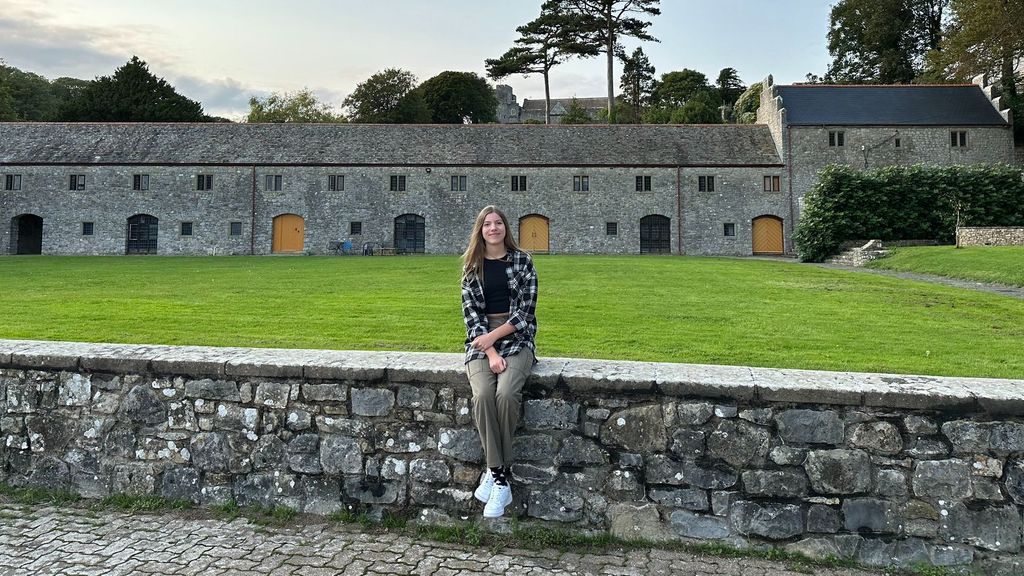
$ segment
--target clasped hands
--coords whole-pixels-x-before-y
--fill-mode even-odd
[[[503,373],[507,366],[505,359],[499,355],[497,351],[494,347],[494,344],[497,339],[492,332],[477,337],[471,342],[471,346],[475,349],[484,352],[487,356],[491,373],[498,374]]]

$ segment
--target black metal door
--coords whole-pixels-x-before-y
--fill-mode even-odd
[[[38,216],[30,214],[23,214],[14,219],[13,226],[16,230],[16,235],[15,254],[41,254],[43,225],[43,219]]]
[[[641,254],[653,253],[670,253],[671,249],[670,242],[671,238],[670,219],[660,215],[649,215],[640,219],[640,250]]]
[[[158,218],[149,215],[141,214],[128,218],[127,233],[126,254],[157,254],[158,226]]]
[[[406,214],[396,218],[394,235],[395,241],[395,253],[425,253],[425,219],[420,216],[412,214]]]

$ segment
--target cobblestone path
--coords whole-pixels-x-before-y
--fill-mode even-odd
[[[330,523],[307,523],[296,527],[272,528],[258,526],[241,517],[232,521],[188,517],[179,513],[148,514],[30,506],[0,503],[0,574],[5,576],[28,575],[115,575],[144,574],[220,576],[258,574],[303,576],[397,574],[448,576],[486,574],[535,575],[707,575],[799,576],[782,564],[752,559],[727,559],[656,550],[641,550],[600,554],[582,554],[552,550],[536,551],[503,549],[496,552],[484,548],[440,543],[391,534],[367,534],[354,527]],[[873,573],[859,570],[818,570],[814,574],[838,576],[869,576]]]

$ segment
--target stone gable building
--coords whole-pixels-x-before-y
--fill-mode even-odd
[[[499,123],[511,124],[532,122],[537,123],[545,123],[545,99],[524,99],[522,105],[518,104],[517,99],[510,86],[500,85],[495,88],[498,101],[498,110],[497,117]],[[567,114],[574,100],[586,110],[591,119],[597,121],[601,111],[607,109],[607,98],[550,98],[550,115],[552,124],[559,124],[562,117]]]
[[[767,78],[757,125],[477,125],[2,123],[0,133],[0,254],[214,254],[327,253],[347,240],[358,250],[365,244],[405,253],[461,253],[474,217],[485,204],[499,204],[511,219],[512,232],[528,250],[561,253],[736,255],[792,253],[791,239],[801,200],[823,165],[834,161],[869,167],[900,163],[1011,163],[1014,154],[1009,119],[988,87],[826,87],[776,86]]]

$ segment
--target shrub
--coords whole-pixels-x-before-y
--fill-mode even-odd
[[[842,165],[829,165],[819,173],[818,182],[806,195],[794,239],[799,257],[804,261],[821,261],[836,253],[844,241],[876,238],[883,240],[931,239],[946,243],[953,240],[957,224],[964,226],[1024,226],[1024,179],[1019,169],[1005,165],[941,166],[892,166],[864,172]]]

